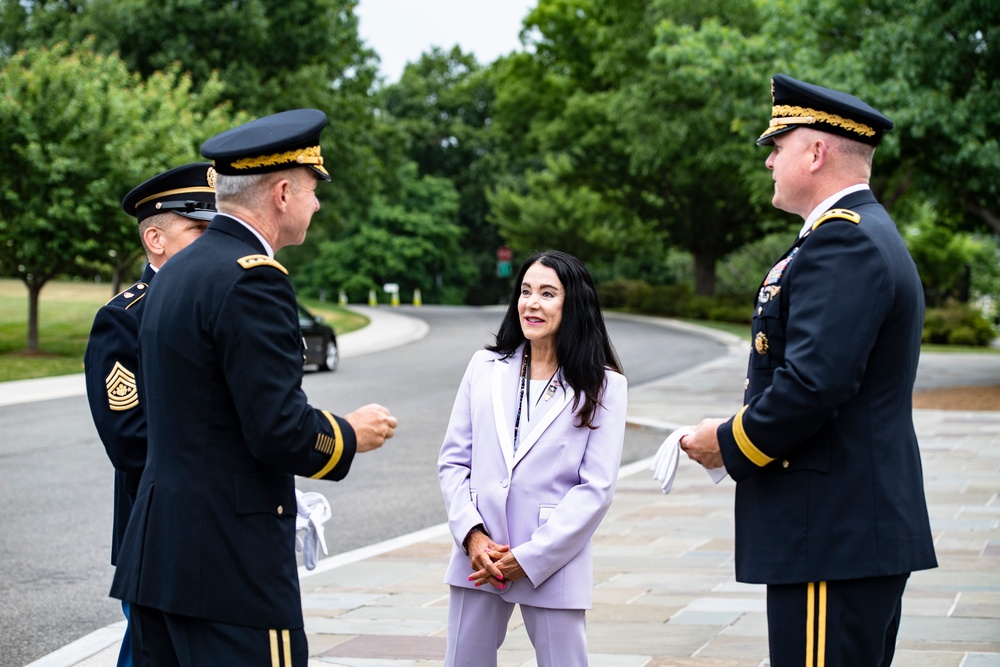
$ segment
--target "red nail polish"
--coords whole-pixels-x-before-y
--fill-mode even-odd
[[[499,584],[498,587],[500,589],[505,589],[505,584]]]
[[[498,580],[503,580],[503,576],[502,573],[496,576]]]

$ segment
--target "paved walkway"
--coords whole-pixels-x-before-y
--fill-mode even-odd
[[[764,587],[735,583],[733,576],[733,483],[728,479],[714,486],[703,470],[682,460],[672,493],[664,496],[646,469],[646,461],[623,468],[615,500],[595,539],[594,609],[588,614],[588,638],[592,667],[762,667],[767,663]],[[979,667],[1000,665],[1000,412],[949,412],[922,410],[914,413],[923,456],[927,493],[940,567],[913,575],[907,588],[895,664],[908,667]],[[436,667],[443,664],[448,592],[442,581],[452,539],[443,525],[354,552],[324,559],[313,572],[300,571],[312,667]],[[731,338],[729,355],[679,375],[630,389],[630,417],[632,424],[670,429],[707,416],[730,416],[741,402],[747,346]],[[922,359],[917,389],[947,386],[1000,384],[1000,355],[925,354]],[[36,662],[31,667],[104,667],[113,665],[122,624],[114,624]],[[503,667],[534,666],[530,643],[516,612],[499,660]],[[404,329],[411,336],[424,335],[394,312],[388,321],[372,310],[386,341]]]

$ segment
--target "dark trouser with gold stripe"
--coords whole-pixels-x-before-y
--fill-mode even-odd
[[[306,667],[308,660],[308,648],[304,629],[261,629],[215,622],[167,613],[151,608],[133,604],[130,608],[133,658],[135,667],[216,667],[227,665],[246,667]]]
[[[909,574],[850,580],[767,586],[767,616],[771,667],[888,667],[892,662],[901,614],[901,599]]]

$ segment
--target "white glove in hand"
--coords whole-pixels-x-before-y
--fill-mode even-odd
[[[681,427],[672,432],[661,445],[649,469],[653,472],[653,479],[659,482],[664,494],[668,494],[671,490],[677,468],[679,457],[679,442],[682,437],[693,432],[692,427]]]
[[[660,482],[663,493],[668,494],[671,490],[677,468],[680,451],[680,442],[681,438],[694,432],[694,427],[685,426],[674,430],[662,443],[649,468],[653,473],[653,479]],[[705,468],[714,483],[718,484],[727,474],[725,466],[717,468]]]
[[[331,518],[332,513],[328,500],[321,494],[314,492],[302,492],[296,489],[297,510],[296,523],[296,551],[303,553],[303,563],[308,570],[314,569],[318,560],[318,551],[321,546],[324,555],[329,555],[325,540],[323,524]]]

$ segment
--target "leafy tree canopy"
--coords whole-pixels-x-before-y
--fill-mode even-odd
[[[214,106],[219,84],[211,79],[200,94],[192,93],[190,79],[173,69],[144,80],[128,71],[121,59],[93,52],[89,41],[75,49],[64,43],[22,52],[0,62],[0,178],[6,184],[0,195],[0,262],[4,271],[18,276],[30,290],[28,349],[37,347],[37,295],[48,280],[70,270],[79,259],[106,261],[109,251],[132,252],[139,244],[135,221],[120,209],[121,198],[135,185],[161,170],[199,158],[194,136],[227,128],[233,121],[224,108]]]

